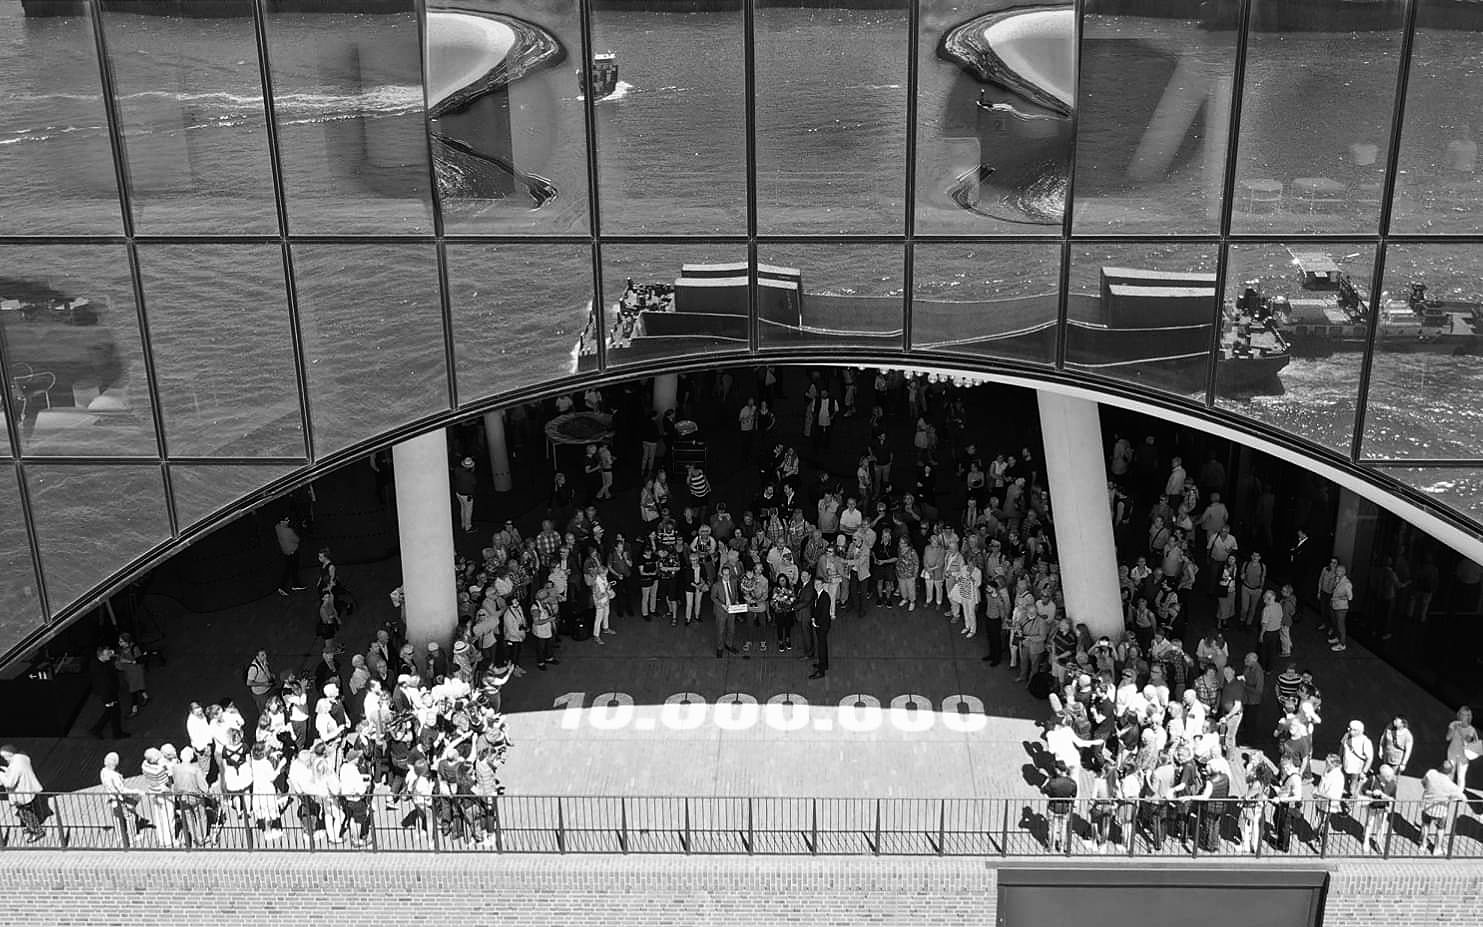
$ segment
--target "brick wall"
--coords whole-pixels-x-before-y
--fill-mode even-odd
[[[975,925],[994,925],[996,873],[1006,862],[967,858],[863,858],[425,855],[397,854],[291,854],[17,851],[4,853],[0,873],[0,925],[203,923],[332,927],[339,925],[506,924],[522,927],[762,927],[856,925]],[[1324,924],[1448,927],[1483,923],[1483,863],[1344,861],[1320,865],[1332,873]],[[1107,859],[1081,865],[1146,865]]]

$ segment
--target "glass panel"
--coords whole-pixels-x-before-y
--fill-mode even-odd
[[[175,499],[178,524],[184,530],[211,515],[234,504],[247,495],[292,472],[293,467],[280,465],[185,465],[172,463],[170,467],[171,487]]]
[[[739,0],[681,0],[654,6],[621,0],[595,0],[592,13],[594,54],[616,56],[593,62],[600,81],[611,66],[616,85],[596,101],[602,222],[606,232],[637,234],[739,234],[746,231],[745,96],[742,8]]]
[[[1483,17],[1472,15],[1476,8],[1450,0],[1416,0],[1418,7],[1391,219],[1392,233],[1477,233],[1483,230],[1483,180],[1478,173],[1478,148],[1474,129],[1483,130],[1483,113],[1477,105],[1476,55],[1483,42]]]
[[[114,163],[108,133],[91,20],[85,15],[26,18],[22,3],[0,2],[0,121],[0,214],[4,234],[120,234],[122,229]]]
[[[1120,380],[1203,402],[1207,388],[1212,327],[1216,314],[1216,246],[1194,244],[1132,243],[1084,245],[1073,248],[1068,288],[1066,368]]]
[[[22,452],[29,455],[158,455],[128,259],[124,246],[0,246],[0,321],[5,335],[5,369],[12,382],[6,397],[21,423]]]
[[[1376,234],[1389,141],[1406,3],[1395,0],[1358,4],[1294,3],[1289,0],[1252,0],[1231,231],[1241,233],[1284,231]]]
[[[410,3],[403,12],[329,13],[276,12],[270,3],[267,21],[275,110],[291,230],[296,234],[403,234],[432,232],[427,145],[418,28]],[[367,4],[377,10],[389,5]]]
[[[158,465],[101,465],[45,464],[25,467],[50,608],[55,615],[128,564],[170,538],[163,482]]]
[[[1425,468],[1384,467],[1376,468],[1378,472],[1395,479],[1422,492],[1440,504],[1476,522],[1483,522],[1483,470],[1463,467]]]
[[[603,279],[607,324],[607,364],[612,366],[664,357],[748,348],[748,271],[745,248],[737,245],[608,245],[603,248]],[[590,325],[584,332],[578,354],[579,370],[595,369],[595,346]]]
[[[1060,0],[1018,7],[1007,0],[923,0],[920,13],[916,212],[918,233],[1003,234],[1058,230],[1063,218],[1072,136],[1075,59],[1075,13],[1073,3]],[[845,66],[845,75],[859,69]]]
[[[1218,361],[1216,404],[1348,456],[1371,315],[1370,288],[1373,278],[1374,245],[1353,243],[1322,244],[1233,244],[1228,251],[1222,337],[1230,342]],[[1256,370],[1260,361],[1277,368],[1275,379],[1235,376],[1243,365]],[[1380,334],[1385,338],[1407,335],[1387,312]]]
[[[140,245],[139,257],[168,452],[172,456],[301,456],[305,454],[281,251],[279,245]]]
[[[592,300],[591,248],[581,245],[448,245],[447,256],[459,395],[462,404],[574,373],[577,341],[589,317]]]
[[[1055,363],[1061,254],[1060,244],[931,244],[920,242],[915,246],[912,310],[912,347],[1043,363]]]
[[[1225,4],[1227,15],[1211,12],[1197,22],[1195,5],[1187,6],[1189,20],[1094,12],[1096,7],[1128,8],[1089,0],[1082,23],[1081,62],[1077,124],[1074,219],[1077,232],[1214,233],[1218,230],[1225,172],[1240,4]]]
[[[903,347],[903,249],[901,245],[767,244],[759,248],[758,314],[760,343],[774,347],[853,344],[895,350]]]
[[[1363,456],[1372,459],[1477,459],[1483,444],[1483,330],[1483,248],[1479,245],[1391,244],[1386,251],[1381,311],[1397,324],[1397,337],[1378,340],[1373,357],[1365,417]]]
[[[908,19],[905,1],[887,0],[869,9],[851,9],[826,0],[759,0],[754,19],[756,35],[756,156],[758,227],[764,233],[834,233],[899,234],[903,228]]]
[[[126,150],[136,231],[145,234],[277,234],[278,227],[251,0],[215,0],[212,17],[171,15],[154,0],[115,0],[104,6],[104,22]]]
[[[0,477],[0,564],[4,570],[5,581],[0,584],[0,654],[13,647],[44,621],[26,527],[18,493],[18,483],[14,467],[10,465]]]
[[[394,246],[358,245],[294,245],[293,254],[316,455],[322,456],[406,422],[448,408],[443,329],[435,249],[431,245],[407,244]]]
[[[579,81],[581,46],[577,0],[429,0],[426,65],[434,158],[445,229],[451,233],[584,234],[589,230],[585,116]]]

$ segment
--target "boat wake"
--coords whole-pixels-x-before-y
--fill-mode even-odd
[[[616,101],[626,98],[629,94],[637,89],[633,84],[620,79],[616,84],[613,92],[596,100],[594,104],[601,104],[605,102]],[[585,95],[579,93],[574,99],[579,102],[585,102]],[[684,88],[670,87],[659,89],[681,92]]]

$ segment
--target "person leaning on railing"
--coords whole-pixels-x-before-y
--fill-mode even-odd
[[[1454,780],[1455,770],[1451,761],[1446,759],[1439,767],[1428,769],[1422,778],[1423,795],[1422,800],[1422,846],[1435,857],[1447,851],[1442,838],[1448,828],[1456,804],[1466,797],[1464,791]]]
[[[1301,816],[1301,803],[1303,799],[1302,776],[1294,759],[1290,756],[1284,754],[1280,766],[1280,779],[1273,797],[1274,807],[1274,825],[1276,832],[1276,848],[1285,853],[1290,849],[1294,819]]]
[[[187,847],[199,847],[207,845],[210,836],[209,819],[210,788],[204,772],[198,763],[195,749],[188,746],[181,750],[178,763],[171,770],[171,785],[174,791],[177,815]]]
[[[118,752],[109,752],[105,757],[98,777],[107,800],[110,813],[114,820],[121,845],[127,848],[131,846],[138,832],[147,822],[140,816],[138,809],[144,796],[140,790],[129,787],[118,769],[120,758]]]
[[[1361,852],[1385,852],[1389,828],[1390,816],[1395,803],[1397,791],[1397,780],[1393,767],[1382,763],[1378,770],[1370,774],[1360,793],[1365,800],[1365,821]]]

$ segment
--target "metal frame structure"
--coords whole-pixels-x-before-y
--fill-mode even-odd
[[[794,796],[438,795],[406,806],[384,791],[374,791],[341,812],[341,832],[328,834],[323,812],[285,795],[284,809],[266,830],[249,815],[242,795],[203,794],[182,805],[173,792],[135,793],[120,800],[102,791],[42,794],[50,815],[37,831],[8,822],[0,828],[0,853],[30,849],[84,852],[417,852],[471,854],[623,854],[806,856],[970,856],[990,858],[1123,857],[1155,861],[1185,858],[1238,862],[1358,858],[1483,860],[1483,846],[1464,800],[1394,802],[1371,815],[1368,803],[1331,811],[1325,798],[1294,802],[1198,799],[1183,801],[1014,798],[903,798]]]
[[[251,505],[398,439],[509,404],[577,388],[670,371],[713,367],[718,363],[859,363],[863,365],[911,365],[996,373],[1097,389],[1112,398],[1124,397],[1189,412],[1350,471],[1476,536],[1483,536],[1482,524],[1401,483],[1390,471],[1400,468],[1483,470],[1483,447],[1466,459],[1399,460],[1364,457],[1365,397],[1375,356],[1373,332],[1362,363],[1352,444],[1341,450],[1317,447],[1302,438],[1216,406],[1214,351],[1202,401],[1183,399],[1131,384],[1066,369],[1067,294],[1075,245],[1114,244],[1131,247],[1174,243],[1210,246],[1216,255],[1218,302],[1223,295],[1232,245],[1365,243],[1377,246],[1370,301],[1378,300],[1387,244],[1483,245],[1483,235],[1392,235],[1389,228],[1419,0],[1408,0],[1398,42],[1400,56],[1379,220],[1374,235],[1242,234],[1230,231],[1249,32],[1255,0],[1240,0],[1220,218],[1216,233],[1199,235],[1081,234],[1073,229],[1077,152],[1071,147],[1065,209],[1061,225],[1014,235],[923,234],[917,220],[921,72],[935,63],[922,51],[923,0],[901,0],[896,7],[907,48],[902,235],[776,235],[759,228],[757,161],[757,10],[786,4],[781,0],[736,0],[743,47],[745,138],[735,140],[746,156],[746,227],[734,235],[609,235],[603,231],[599,186],[602,143],[593,99],[583,102],[588,223],[587,234],[449,234],[445,226],[429,138],[427,176],[432,234],[296,234],[291,224],[274,84],[269,0],[243,0],[250,5],[279,232],[265,235],[138,235],[133,224],[133,191],[100,0],[85,0],[109,131],[121,218],[121,235],[0,235],[0,245],[123,245],[128,254],[157,444],[156,457],[26,455],[13,415],[6,426],[46,624],[12,650],[32,646],[135,574]],[[448,244],[580,245],[590,250],[594,305],[603,306],[603,248],[608,245],[727,245],[746,250],[753,284],[748,301],[748,342],[736,349],[611,366],[604,323],[597,326],[597,370],[495,395],[466,395],[458,386],[447,250]],[[274,244],[282,249],[296,384],[304,458],[171,457],[164,426],[137,249],[140,244]],[[293,245],[408,245],[435,244],[448,404],[332,454],[316,447]],[[1037,364],[952,351],[916,348],[912,343],[917,244],[1040,244],[1060,246],[1058,332],[1054,364]],[[26,474],[28,465],[149,464],[159,467],[173,538],[153,551],[137,551],[126,566],[75,602],[48,602]],[[759,248],[791,245],[887,245],[900,249],[903,272],[903,335],[901,345],[840,343],[802,347],[766,346],[759,337],[756,274]],[[170,464],[272,468],[261,489],[204,521],[182,526],[170,486]],[[594,19],[604,15],[594,0],[571,0],[580,31],[581,67],[590,75]],[[425,61],[428,0],[414,0],[418,56],[423,69],[423,122],[428,123]],[[1083,19],[1096,7],[1094,0],[1067,0],[1075,17],[1080,51]],[[276,478],[284,465],[296,468],[289,477]]]

